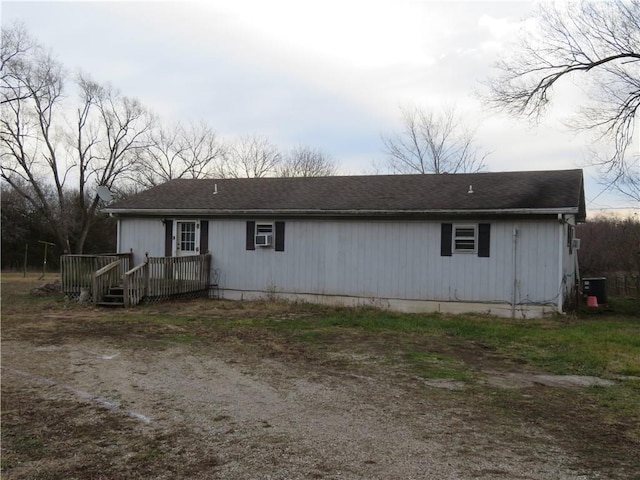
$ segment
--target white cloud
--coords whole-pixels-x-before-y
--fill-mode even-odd
[[[491,66],[500,52],[505,51],[532,5],[527,2],[458,2],[411,0],[310,0],[230,1],[216,0],[207,2],[53,2],[33,3],[3,2],[3,24],[19,17],[40,41],[51,48],[70,69],[81,67],[101,82],[110,81],[128,95],[136,96],[168,120],[206,120],[224,136],[261,133],[284,147],[304,143],[323,149],[345,164],[345,174],[373,171],[372,162],[382,160],[380,134],[393,129],[399,118],[398,105],[412,103],[434,107],[456,104],[471,126],[481,123],[477,138],[485,149],[494,151],[488,164],[492,170],[574,168],[583,161],[585,137],[576,137],[557,123],[579,103],[581,93],[572,85],[563,86],[555,108],[542,126],[531,130],[524,122],[489,113],[473,93],[491,73]]]
[[[263,2],[240,0],[232,2],[207,2],[207,6],[214,12],[221,11],[238,20],[239,26],[252,37],[273,44],[276,48],[304,57],[351,68],[376,67],[397,63],[419,61],[424,54],[422,50],[422,31],[420,23],[420,3],[401,1],[307,1],[303,2],[282,0]]]

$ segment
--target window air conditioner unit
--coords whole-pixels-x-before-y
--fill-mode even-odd
[[[576,250],[579,250],[580,248],[581,240],[577,238],[573,238],[572,241],[572,248]]]
[[[255,238],[255,243],[257,246],[266,247],[270,246],[272,243],[272,235],[270,234],[257,234]]]

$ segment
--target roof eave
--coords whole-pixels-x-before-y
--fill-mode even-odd
[[[254,216],[258,217],[271,216],[293,216],[298,217],[303,216],[316,217],[333,216],[353,217],[360,216],[411,216],[450,215],[454,216],[475,214],[484,216],[489,215],[503,215],[507,216],[520,215],[546,215],[569,214],[579,214],[579,206],[571,207],[545,208],[484,209],[438,209],[416,210],[396,210],[355,209],[339,210],[307,209],[150,209],[128,208],[103,209],[104,213],[117,216],[140,216],[163,217],[198,216]]]

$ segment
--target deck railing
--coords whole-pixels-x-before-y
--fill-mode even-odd
[[[173,296],[207,291],[211,282],[210,278],[211,254],[176,257],[145,257],[144,262],[131,269],[132,253],[122,254],[90,255],[65,255],[61,257],[61,272],[64,293],[72,298],[78,298],[84,288],[88,291],[94,303],[100,302],[111,287],[122,285],[125,306],[133,306],[145,301],[154,301],[163,300]]]
[[[93,291],[93,281],[94,273],[98,271],[102,268],[116,261],[120,261],[120,272],[128,271],[132,262],[132,252],[128,253],[92,254],[64,255],[60,258],[62,287],[64,294],[71,298],[75,298],[79,297],[83,289]]]
[[[123,276],[124,300],[125,306],[133,306],[143,301],[157,301],[167,299],[173,296],[207,291],[210,283],[210,274],[211,258],[209,254],[178,257],[146,257],[144,263],[126,272]]]

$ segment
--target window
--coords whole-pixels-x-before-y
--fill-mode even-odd
[[[455,225],[451,223],[441,223],[441,256],[451,257],[453,253],[477,253],[477,257],[490,257],[491,229],[491,224],[487,223],[471,224],[461,224]]]
[[[273,233],[273,224],[256,224],[255,239],[255,246],[267,247],[272,245]]]
[[[475,225],[454,225],[453,246],[453,251],[457,253],[474,253],[476,249],[477,230]]]
[[[197,251],[196,238],[196,222],[177,222],[178,230],[177,245],[177,252],[184,254],[193,254]]]
[[[181,223],[181,229],[180,236],[181,234],[180,243],[180,250],[187,251],[195,251],[195,223]]]
[[[285,248],[285,221],[276,221],[272,223],[258,223],[254,221],[246,221],[246,250],[251,251],[256,250],[256,246],[265,247],[274,246],[275,252],[283,252]]]

